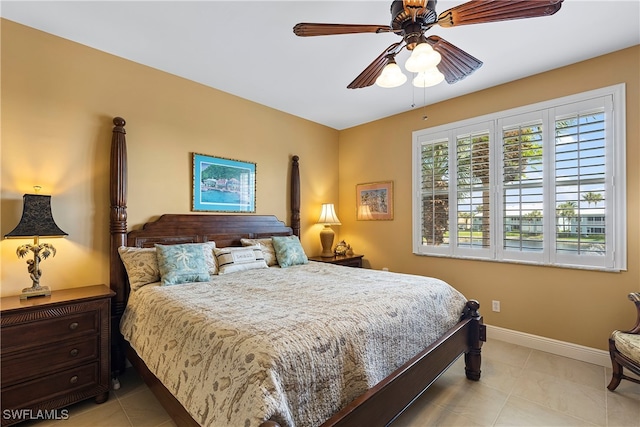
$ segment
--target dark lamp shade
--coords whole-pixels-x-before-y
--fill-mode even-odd
[[[21,220],[14,230],[4,236],[6,238],[47,237],[61,237],[69,235],[58,227],[53,218],[51,208],[51,196],[47,195],[25,194],[23,197],[23,211]]]

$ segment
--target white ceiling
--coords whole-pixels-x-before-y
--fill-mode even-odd
[[[484,62],[481,68],[463,81],[450,85],[445,82],[426,90],[414,89],[409,82],[400,88],[384,89],[375,86],[351,91],[345,87],[385,49],[400,38],[392,33],[339,35],[301,38],[293,34],[292,27],[299,22],[355,23],[389,25],[391,0],[323,1],[237,1],[0,1],[0,15],[4,18],[176,75],[339,130],[406,111],[441,101],[632,46],[640,43],[640,0],[565,0],[559,12],[549,17],[447,28],[434,27],[426,35],[438,35]],[[451,0],[439,0],[437,13],[464,2]],[[408,55],[406,49],[397,58],[401,68]]]

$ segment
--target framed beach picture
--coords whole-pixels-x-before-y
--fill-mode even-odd
[[[251,213],[255,212],[256,184],[256,163],[246,162],[236,160],[193,153],[193,176],[192,211],[227,212],[244,212]]]
[[[383,182],[356,184],[356,198],[357,220],[393,220],[393,181],[387,181]]]

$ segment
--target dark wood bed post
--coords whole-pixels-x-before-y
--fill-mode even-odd
[[[125,366],[125,357],[122,337],[119,332],[119,323],[125,308],[127,297],[127,292],[122,292],[126,285],[122,283],[125,272],[123,264],[119,261],[118,247],[126,245],[127,221],[127,156],[125,131],[124,127],[126,123],[124,119],[116,116],[113,120],[114,125],[111,144],[110,189],[110,287],[117,294],[112,300],[111,328],[112,332],[111,356],[112,366],[112,372],[114,376],[124,372]]]
[[[290,226],[293,230],[293,234],[300,237],[300,184],[298,155],[292,156],[291,175],[290,183],[291,187],[291,219]]]
[[[473,326],[470,330],[468,339],[469,349],[465,354],[465,372],[466,376],[469,380],[478,381],[481,376],[481,349],[482,345],[486,340],[486,327],[483,323],[483,319],[479,312],[479,302],[475,300],[469,300],[466,305],[462,319],[470,318]]]

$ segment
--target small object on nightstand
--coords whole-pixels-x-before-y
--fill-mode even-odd
[[[364,255],[358,254],[354,254],[350,255],[335,255],[332,257],[324,257],[320,256],[312,257],[307,258],[311,261],[321,262],[339,265],[345,266],[352,267],[362,268],[362,259]]]
[[[342,239],[336,246],[334,250],[334,254],[337,255],[346,255],[347,252],[349,248],[349,245],[343,240]]]

